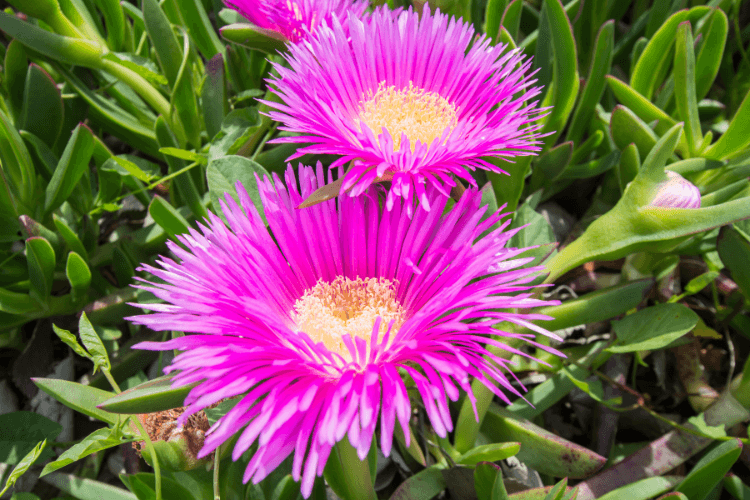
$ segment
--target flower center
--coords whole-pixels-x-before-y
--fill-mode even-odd
[[[375,95],[370,90],[361,106],[359,122],[367,125],[377,137],[381,132],[383,127],[387,129],[394,142],[394,152],[400,149],[402,132],[408,137],[413,152],[417,139],[428,146],[447,129],[452,130],[457,124],[457,107],[435,92],[430,92],[415,86],[410,82],[408,88],[398,89],[394,86],[386,86],[385,82],[381,82]]]
[[[295,302],[293,317],[298,328],[310,336],[313,341],[323,343],[330,351],[339,353],[346,359],[352,359],[341,337],[347,334],[365,339],[369,343],[376,317],[380,317],[379,337],[384,335],[391,320],[395,320],[393,330],[397,331],[403,322],[405,314],[403,307],[397,302],[395,290],[398,282],[383,278],[351,279],[339,276],[329,283],[320,280],[299,299]]]

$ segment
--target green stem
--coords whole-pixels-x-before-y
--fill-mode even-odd
[[[170,103],[163,95],[146,80],[135,72],[109,59],[101,58],[99,68],[106,71],[128,85],[135,91],[159,113],[171,122]]]
[[[156,500],[162,500],[161,485],[161,476],[159,463],[153,443],[140,421],[136,415],[131,415],[131,419],[137,428],[141,436],[144,440],[147,448],[152,458],[153,466],[155,477],[155,488]],[[101,371],[117,394],[118,394],[122,391],[109,370],[103,370]]]
[[[220,500],[219,472],[220,462],[220,447],[215,450],[214,459],[213,487],[214,495],[214,500]]]
[[[152,458],[155,480],[155,488],[156,500],[162,500],[161,485],[161,476],[159,463],[153,443],[150,437],[142,425],[138,417],[134,415],[130,417],[138,429],[139,432],[144,439],[147,448]]]

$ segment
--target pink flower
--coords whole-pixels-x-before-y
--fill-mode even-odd
[[[280,33],[293,43],[305,40],[311,32],[324,22],[331,23],[334,18],[341,23],[345,24],[349,10],[356,17],[361,17],[369,5],[367,0],[224,0],[226,4],[258,27]]]
[[[456,182],[453,175],[477,186],[467,169],[481,168],[495,172],[505,172],[484,157],[510,158],[540,151],[537,131],[542,125],[534,121],[546,110],[537,108],[533,98],[541,92],[528,72],[531,62],[516,50],[507,50],[507,45],[490,46],[490,39],[483,36],[477,38],[471,25],[436,11],[433,15],[426,9],[422,16],[410,11],[397,14],[381,8],[364,21],[350,16],[347,31],[335,19],[331,26],[322,26],[306,43],[294,45],[286,56],[289,67],[275,65],[278,75],[268,81],[284,103],[267,102],[274,110],[269,116],[283,124],[279,129],[299,133],[295,136],[279,138],[276,142],[313,143],[299,149],[292,159],[307,153],[340,155],[332,167],[350,163],[342,188],[354,196],[362,193],[376,180],[392,180],[392,189],[386,201],[389,210],[398,196],[410,200],[413,194],[429,209],[426,184],[432,184],[445,195]]]
[[[303,209],[294,209],[325,180],[320,163],[317,169],[299,167],[300,190],[291,167],[286,172],[287,189],[278,178],[258,182],[268,224],[267,229],[243,187],[238,183],[240,206],[230,196],[222,206],[229,228],[215,215],[197,231],[178,237],[185,249],[172,242],[168,246],[178,260],[162,257],[157,267],[141,267],[159,279],[143,285],[166,303],[136,305],[154,312],[129,319],[155,330],[176,330],[197,333],[161,343],[143,342],[137,348],[182,351],[165,371],[176,371],[174,387],[199,382],[184,401],[188,408],[181,419],[223,399],[241,396],[239,402],[208,431],[199,457],[203,458],[240,431],[233,453],[235,461],[257,441],[259,446],[247,467],[243,480],[260,481],[293,452],[293,478],[302,481],[302,493],[308,498],[316,475],[321,475],[332,447],[346,436],[361,458],[366,456],[379,421],[381,452],[389,455],[397,418],[409,441],[410,401],[402,375],[413,380],[435,432],[441,437],[453,429],[447,400],[457,400],[461,388],[472,398],[471,377],[480,380],[507,403],[506,392],[521,395],[508,381],[508,362],[487,351],[490,346],[527,356],[505,344],[505,338],[517,338],[559,355],[554,349],[534,343],[532,335],[507,333],[492,327],[504,320],[552,337],[551,333],[529,322],[550,317],[514,311],[556,303],[533,298],[530,283],[543,268],[523,268],[532,258],[519,257],[526,249],[504,248],[517,229],[507,230],[506,214],[494,213],[482,221],[481,193],[469,189],[450,211],[443,214],[448,198],[431,188],[425,194],[433,210],[416,205],[412,219],[403,216],[408,202],[396,199],[390,212],[382,209],[382,189],[372,188],[357,198],[343,197]]]

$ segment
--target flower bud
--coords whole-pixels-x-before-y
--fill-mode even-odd
[[[210,459],[198,459],[197,455],[203,446],[206,431],[210,428],[206,414],[202,411],[190,416],[182,426],[177,425],[177,419],[185,412],[183,407],[164,411],[137,415],[152,442],[161,466],[170,471],[182,471],[194,469],[200,465],[208,463]],[[143,457],[148,463],[153,463],[149,450],[144,441],[133,443],[134,448],[140,452]]]
[[[701,204],[701,197],[699,189],[679,174],[678,173],[666,170],[667,180],[659,184],[655,196],[649,205],[653,206],[671,208],[682,208],[693,209],[700,208]]]

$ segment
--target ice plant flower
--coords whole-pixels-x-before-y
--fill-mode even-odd
[[[353,16],[359,18],[364,14],[368,6],[368,0],[224,0],[226,5],[238,12],[257,27],[279,33],[292,43],[296,43],[303,40],[323,22],[331,23],[334,18],[346,27],[347,13],[351,11]]]
[[[366,457],[379,421],[381,452],[389,455],[397,418],[408,442],[411,405],[403,377],[411,378],[435,432],[442,437],[453,428],[447,400],[457,400],[461,388],[472,398],[470,376],[482,381],[507,403],[507,393],[520,394],[509,381],[507,362],[487,350],[491,346],[526,355],[504,343],[507,338],[519,338],[556,354],[556,350],[534,343],[532,335],[506,333],[492,327],[504,320],[546,335],[553,335],[529,321],[549,317],[516,310],[554,303],[533,298],[530,283],[541,267],[524,268],[530,259],[519,256],[527,249],[504,248],[517,229],[509,230],[504,213],[492,213],[482,222],[481,193],[468,189],[452,209],[443,214],[448,198],[430,187],[425,195],[433,209],[417,206],[411,219],[403,216],[408,202],[398,199],[390,212],[382,207],[383,188],[375,186],[359,197],[342,197],[304,209],[294,208],[325,181],[320,163],[317,169],[299,167],[299,189],[291,166],[285,174],[287,188],[279,179],[258,181],[268,229],[244,189],[238,184],[239,205],[229,196],[221,206],[230,227],[214,214],[199,229],[178,237],[184,248],[170,242],[169,247],[178,260],[162,257],[157,266],[141,267],[158,279],[142,286],[167,303],[135,305],[154,312],[129,319],[155,330],[178,330],[196,334],[161,342],[138,343],[140,349],[182,351],[165,371],[176,371],[174,387],[197,383],[185,400],[186,410],[181,419],[223,399],[242,396],[238,403],[209,429],[199,457],[205,457],[239,431],[233,454],[235,461],[257,441],[258,445],[243,478],[259,482],[293,452],[293,479],[301,480],[303,496],[309,497],[315,477],[321,475],[332,447],[346,436],[361,458]]]
[[[363,193],[375,180],[391,180],[393,185],[386,202],[389,210],[398,196],[409,200],[415,195],[429,209],[425,185],[429,182],[446,195],[455,184],[455,176],[477,186],[467,169],[481,168],[495,172],[503,172],[497,165],[487,161],[487,157],[510,158],[539,152],[538,131],[541,125],[535,121],[543,112],[533,100],[539,93],[529,72],[531,62],[517,50],[508,50],[506,45],[492,46],[486,36],[476,37],[472,25],[426,8],[421,17],[411,10],[395,14],[384,9],[376,11],[366,21],[349,17],[348,32],[335,20],[330,26],[321,26],[306,43],[293,46],[285,56],[289,67],[276,65],[277,74],[268,82],[283,103],[267,102],[274,110],[268,115],[283,124],[279,129],[299,133],[294,136],[278,138],[276,142],[312,143],[299,149],[290,159],[309,153],[340,155],[332,167],[350,163],[342,187],[353,196]]]
[[[650,204],[652,206],[670,208],[700,208],[701,204],[701,194],[698,188],[676,172],[666,170],[665,172],[667,179],[656,187],[656,194]]]

